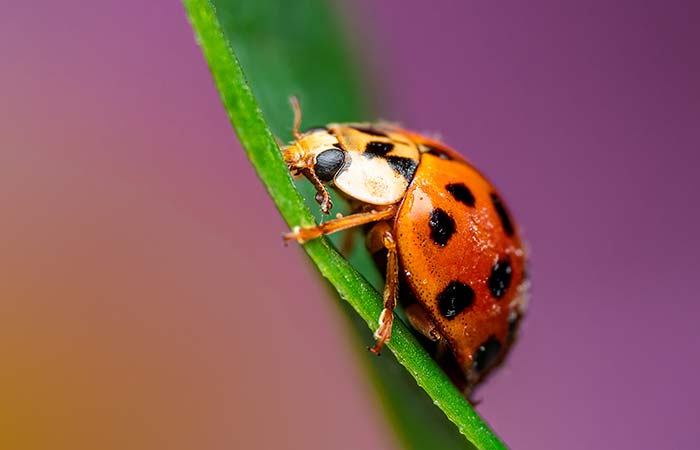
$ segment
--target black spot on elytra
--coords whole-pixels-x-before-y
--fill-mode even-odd
[[[470,189],[463,183],[453,183],[446,186],[446,190],[458,201],[470,207],[475,207],[475,198]]]
[[[336,148],[331,148],[324,151],[317,155],[314,169],[315,173],[320,180],[326,182],[331,181],[342,167],[345,161],[345,152]]]
[[[410,158],[401,157],[395,156],[388,156],[387,160],[389,164],[392,168],[403,176],[406,180],[410,182],[415,174],[418,165],[417,161]]]
[[[394,148],[394,144],[377,141],[371,141],[366,144],[365,150],[365,154],[370,158],[377,157],[384,157],[388,153]]]
[[[499,196],[495,193],[491,193],[490,196],[493,203],[495,209],[500,219],[504,230],[508,236],[512,236],[514,232],[513,225],[509,215],[504,206]]]
[[[354,127],[349,127],[357,131],[374,136],[388,138],[389,136],[385,133],[376,129],[371,127],[353,126]]]
[[[511,283],[512,275],[512,269],[510,261],[508,258],[497,261],[493,268],[488,280],[488,286],[492,294],[498,299],[504,296]]]
[[[473,304],[475,295],[474,290],[468,285],[458,281],[451,281],[445,289],[438,294],[436,298],[440,312],[446,318],[451,320],[464,310]]]
[[[447,212],[439,208],[437,208],[432,210],[430,217],[429,224],[431,231],[431,237],[435,244],[439,245],[444,247],[456,230],[455,229],[455,222],[453,218],[449,216]]]
[[[502,345],[495,336],[490,336],[477,350],[473,356],[473,366],[479,373],[487,369],[496,361],[502,347]]]

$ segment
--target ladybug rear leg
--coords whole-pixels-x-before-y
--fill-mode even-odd
[[[369,349],[378,356],[384,344],[390,339],[394,316],[394,310],[396,306],[398,294],[398,255],[396,243],[390,222],[383,221],[375,225],[368,234],[367,239],[367,246],[369,251],[374,254],[383,248],[387,250],[387,266],[385,279],[386,281],[383,298],[383,309],[380,315],[378,328],[374,334],[376,341],[374,346]]]
[[[408,320],[412,327],[424,336],[434,342],[438,342],[442,341],[442,336],[436,326],[423,307],[416,303],[412,303],[404,307],[404,312]]]
[[[434,321],[429,316],[423,307],[416,303],[412,303],[404,307],[404,312],[407,319],[412,327],[421,334],[432,341],[437,343],[437,348],[434,356],[439,361],[450,352],[447,342],[439,331]]]

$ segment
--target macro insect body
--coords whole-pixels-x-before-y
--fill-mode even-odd
[[[294,113],[294,141],[282,149],[285,160],[292,174],[306,177],[316,188],[316,199],[325,215],[333,208],[326,185],[333,187],[353,205],[353,213],[309,228],[294,227],[284,238],[303,243],[321,236],[354,227],[365,226],[366,247],[386,271],[383,309],[375,335],[376,343],[370,350],[377,354],[390,338],[395,308],[399,299],[409,323],[432,344],[435,357],[457,385],[467,392],[502,361],[513,341],[517,327],[525,309],[527,285],[525,270],[525,253],[517,226],[500,196],[491,183],[459,154],[441,142],[388,124],[353,123],[328,125],[300,132],[301,112],[297,100],[292,98]]]

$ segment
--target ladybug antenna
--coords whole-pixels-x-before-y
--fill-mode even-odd
[[[302,116],[299,100],[296,96],[291,96],[289,100],[292,109],[294,114],[293,131],[292,131],[294,138],[298,140],[301,139],[301,133],[299,132],[299,128],[301,124]]]

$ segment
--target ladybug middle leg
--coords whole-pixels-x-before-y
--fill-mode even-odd
[[[385,280],[385,286],[383,298],[383,309],[380,315],[378,328],[375,332],[374,336],[376,340],[375,345],[368,350],[379,355],[384,344],[390,339],[394,316],[394,309],[396,308],[399,286],[398,253],[391,223],[386,221],[382,221],[373,226],[367,236],[367,247],[370,253],[374,254],[386,248],[387,253],[387,264]]]

